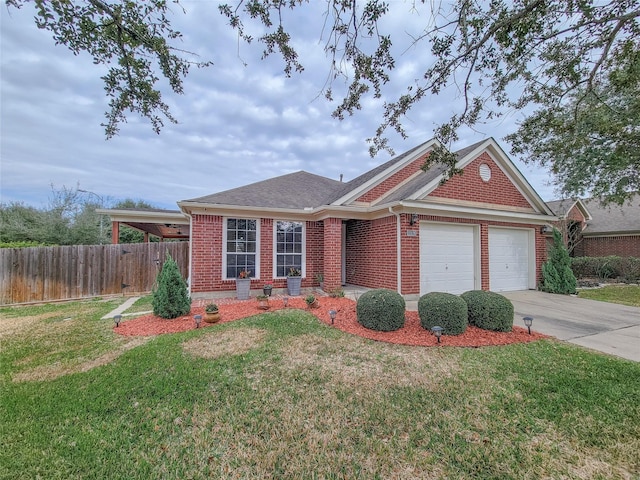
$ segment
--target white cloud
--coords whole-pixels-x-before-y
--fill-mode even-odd
[[[322,30],[322,2],[313,2],[297,13],[295,43],[306,70],[287,79],[282,71],[283,63],[276,53],[267,60],[261,60],[263,45],[238,43],[237,35],[218,12],[214,2],[182,1],[188,15],[177,15],[175,25],[184,33],[183,48],[198,54],[202,60],[213,60],[213,67],[192,70],[185,82],[185,93],[178,96],[167,90],[163,95],[180,123],[168,123],[158,137],[145,119],[130,117],[118,136],[106,142],[102,126],[107,102],[100,77],[105,68],[95,66],[87,55],[75,56],[63,46],[55,46],[48,32],[36,29],[31,4],[0,16],[1,64],[1,201],[22,201],[39,207],[50,197],[50,185],[84,188],[108,199],[139,198],[163,208],[175,208],[178,200],[197,197],[301,169],[337,179],[342,172],[346,181],[389,159],[384,153],[370,160],[366,138],[373,136],[381,118],[383,100],[364,100],[361,111],[341,122],[330,116],[337,102],[329,103],[322,97],[330,67],[324,49],[328,30]],[[407,17],[403,11],[394,13],[386,24],[400,33],[397,46],[404,49],[393,77],[402,82],[384,87],[391,100],[404,90],[405,84],[420,75],[420,66],[428,52],[405,48],[410,35],[419,31],[421,18]],[[419,105],[407,117],[408,141],[389,131],[392,145],[398,154],[432,137],[433,126],[450,114],[450,97]],[[483,133],[468,132],[462,139],[469,144],[490,135],[499,140],[514,126],[512,121],[487,127]],[[543,184],[544,172],[522,170],[544,198],[552,198]],[[339,91],[347,86],[340,81],[335,86]]]

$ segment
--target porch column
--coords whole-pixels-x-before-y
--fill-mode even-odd
[[[342,220],[338,218],[328,218],[324,220],[324,260],[323,271],[325,288],[328,292],[341,286],[342,274]]]
[[[113,220],[112,225],[112,244],[118,244],[119,242],[119,222]]]

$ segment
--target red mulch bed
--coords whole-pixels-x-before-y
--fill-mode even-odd
[[[345,298],[318,297],[319,306],[309,310],[302,297],[291,297],[288,301],[288,308],[306,309],[324,323],[330,325],[331,321],[327,312],[334,308],[337,312],[334,327],[346,332],[366,338],[391,343],[418,346],[437,346],[436,337],[421,327],[418,312],[406,311],[406,321],[404,327],[394,332],[380,332],[367,329],[357,322],[355,301]],[[126,336],[149,336],[186,331],[195,328],[193,314],[204,314],[204,304],[209,303],[201,300],[193,305],[189,316],[168,320],[152,315],[147,315],[123,321],[119,327],[113,327],[116,333]],[[490,332],[470,325],[463,334],[455,336],[442,335],[441,346],[471,347],[492,346],[535,341],[548,336],[532,331],[530,336],[526,329],[514,325],[512,332]],[[255,298],[241,302],[233,299],[217,299],[222,319],[217,323],[225,323],[266,312],[258,308]],[[271,306],[269,312],[284,309],[282,297],[272,297],[270,301]],[[202,321],[201,329],[213,326]]]

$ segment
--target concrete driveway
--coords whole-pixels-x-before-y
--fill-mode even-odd
[[[513,302],[515,311],[515,325],[524,326],[522,319],[525,315],[534,317],[532,329],[568,342],[631,360],[640,362],[640,308],[579,298],[571,296],[557,295],[536,291],[519,291],[515,292],[500,292]]]

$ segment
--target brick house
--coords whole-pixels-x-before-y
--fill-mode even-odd
[[[286,287],[286,274],[291,266],[302,270],[303,287],[318,286],[319,275],[323,276],[326,291],[347,284],[396,290],[411,299],[430,291],[462,292],[473,289],[501,291],[536,288],[546,256],[546,241],[541,228],[557,219],[493,138],[457,151],[458,165],[464,172],[441,184],[443,169],[440,165],[423,172],[420,167],[437,142],[432,139],[346,183],[301,171],[206,196],[178,202],[181,211],[190,221],[190,287],[193,294],[233,290],[238,272],[243,269],[251,271],[253,289],[259,289],[267,281],[277,288]]]
[[[630,202],[626,202],[621,206],[616,205],[606,206],[601,205],[599,199],[569,199],[546,202],[559,219],[554,225],[562,232],[570,252],[574,256],[583,256],[598,257],[611,255],[640,257],[640,196],[635,196]]]

